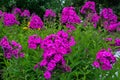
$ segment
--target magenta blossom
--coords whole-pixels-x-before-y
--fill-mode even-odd
[[[12,26],[16,24],[19,24],[19,20],[18,22],[14,14],[8,13],[4,13],[4,18],[3,22],[5,26]]]
[[[80,18],[75,11],[74,7],[67,7],[63,8],[61,16],[61,23],[66,25],[66,27],[71,29],[74,30],[75,30],[74,24],[76,24],[81,23],[81,22]]]
[[[112,68],[112,63],[113,65],[116,61],[116,57],[114,57],[114,55],[112,53],[110,47],[107,52],[105,49],[100,50],[97,54],[96,57],[96,59],[93,64],[94,67],[99,68],[101,67],[103,71],[104,70],[111,70]]]
[[[28,43],[28,47],[31,49],[36,49],[38,45],[40,45],[42,41],[42,39],[37,35],[31,35],[33,36],[29,36]]]
[[[23,13],[22,12],[21,9],[16,7],[13,11],[13,13],[14,15],[19,14]]]
[[[0,40],[0,45],[2,48],[3,49],[5,58],[10,59],[13,57],[15,57],[17,60],[19,57],[23,58],[24,57],[24,53],[22,51],[21,53],[22,47],[19,43],[18,43],[15,41],[9,42],[6,36],[4,37]]]
[[[45,71],[44,76],[46,79],[50,79],[51,77],[51,73],[49,71]]]
[[[95,13],[96,12],[95,7],[95,2],[91,1],[89,1],[85,2],[85,3],[82,7],[80,11],[82,14]]]
[[[56,13],[51,9],[46,9],[44,16],[45,18],[52,17],[56,17]]]
[[[97,26],[98,21],[99,23],[100,15],[99,17],[97,13],[94,13],[90,21],[91,22],[92,22],[94,27],[96,28]]]
[[[115,31],[116,31],[116,30],[119,25],[118,20],[116,19],[118,19],[117,15],[114,14],[112,9],[110,8],[106,8],[102,9],[102,11],[100,13],[101,19],[103,26],[106,30],[110,32]]]
[[[116,38],[115,41],[115,46],[120,46],[120,39],[118,38]]]
[[[28,10],[24,10],[21,14],[22,17],[30,17],[30,11]]]
[[[40,17],[36,15],[33,15],[30,21],[30,25],[29,28],[34,29],[42,28],[44,24]]]
[[[68,33],[62,30],[60,31],[58,31],[57,34],[51,34],[47,36],[47,37],[42,40],[41,45],[40,47],[44,50],[43,53],[42,58],[43,56],[43,60],[37,64],[39,64],[39,67],[37,68],[45,68],[47,72],[48,70],[49,74],[46,72],[44,73],[44,77],[47,79],[51,78],[51,74],[56,68],[60,69],[59,68],[64,70],[68,72],[72,71],[71,70],[71,68],[69,66],[68,67],[64,58],[64,55],[69,54],[71,51],[71,46],[74,46],[76,43],[73,36],[68,35]],[[57,66],[59,65],[60,67]]]
[[[110,24],[109,26],[105,27],[106,30],[110,32],[116,31],[118,26],[120,26],[116,23],[114,24]]]

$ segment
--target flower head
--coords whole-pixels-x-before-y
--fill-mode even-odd
[[[105,49],[100,50],[97,54],[96,56],[96,60],[94,61],[93,66],[97,68],[101,67],[103,71],[104,70],[111,70],[112,68],[112,63],[113,65],[116,61],[116,58],[114,56],[111,52],[110,47],[107,52]]]
[[[24,57],[24,53],[22,51],[21,53],[22,47],[20,44],[13,40],[10,42],[8,40],[6,36],[5,36],[1,39],[0,44],[0,45],[2,48],[3,49],[5,58],[10,59],[13,57],[15,57],[17,60],[19,57],[23,58]]]
[[[46,79],[50,79],[51,77],[51,73],[49,71],[45,71],[44,76]]]
[[[80,11],[82,14],[87,14],[88,12],[91,13],[95,13],[96,12],[95,7],[95,2],[91,1],[89,1],[85,2],[85,3],[82,7]]]
[[[22,17],[30,17],[30,13],[29,10],[24,10],[21,14]]]
[[[46,9],[44,16],[44,17],[48,18],[49,17],[56,17],[56,16],[55,12],[51,9]]]
[[[71,29],[74,30],[75,30],[75,27],[72,25],[77,24],[81,22],[80,18],[75,11],[74,7],[64,7],[62,11],[61,18],[61,22],[62,24],[66,24],[66,27]]]
[[[4,13],[4,18],[3,22],[5,26],[12,26],[16,24],[19,24],[19,20],[18,22],[14,14],[8,13]]]
[[[40,47],[44,50],[43,53],[42,58],[43,56],[43,60],[40,62],[39,63],[40,67],[44,67],[46,70],[45,74],[44,72],[44,77],[47,79],[51,78],[51,72],[55,71],[53,70],[59,67],[58,66],[58,65],[66,71],[70,72],[71,71],[70,67],[66,65],[66,60],[65,62],[64,55],[65,55],[71,52],[71,46],[74,46],[76,42],[75,43],[74,37],[73,37],[69,35],[68,34],[68,33],[62,30],[60,31],[58,31],[57,34],[51,34],[47,36],[47,37],[42,40],[41,45]],[[32,36],[31,39],[29,39],[28,43],[33,44],[34,44],[37,42],[34,40],[34,36]]]
[[[36,29],[42,28],[44,24],[40,17],[36,15],[34,15],[33,17],[32,15],[32,19],[31,17],[29,28]]]
[[[19,14],[23,13],[22,12],[21,9],[16,7],[13,11],[13,13],[14,15]]]

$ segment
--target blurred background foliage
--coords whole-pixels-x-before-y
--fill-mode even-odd
[[[61,12],[62,8],[66,6],[74,6],[78,12],[79,10],[83,4],[87,1],[89,1],[87,0],[1,0],[0,3],[0,9],[4,11],[8,11],[9,12],[12,8],[17,7],[24,9],[29,9],[31,12],[32,13],[34,12],[35,13],[42,17],[44,13],[45,10],[50,8],[52,9],[57,13]],[[96,3],[96,8],[98,12],[103,8],[106,7],[112,8],[115,12],[116,14],[120,16],[120,0],[89,0],[90,1],[95,1]]]

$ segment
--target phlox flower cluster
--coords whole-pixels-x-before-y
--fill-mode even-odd
[[[46,18],[52,17],[56,17],[56,13],[51,9],[46,9],[44,16]]]
[[[115,46],[120,46],[120,38],[116,38],[114,41],[115,42]]]
[[[51,77],[51,75],[54,69],[59,68],[65,70],[63,71],[67,71],[69,72],[71,70],[69,66],[68,67],[64,58],[64,54],[65,55],[71,52],[71,46],[74,46],[76,42],[75,41],[73,36],[69,36],[67,32],[61,31],[60,31],[56,34],[52,34],[48,36],[42,41],[41,46],[41,47],[44,51],[42,56],[43,58],[43,60],[35,65],[34,68],[34,69],[39,68],[45,67],[44,68],[46,69],[44,75],[44,76],[46,79],[50,79]]]
[[[101,50],[97,52],[96,59],[93,63],[93,66],[97,68],[101,68],[103,70],[111,70],[112,69],[112,65],[116,62],[116,57],[113,56],[115,55],[113,55],[111,50],[109,47],[108,50],[102,49]]]
[[[112,23],[116,23],[117,21],[117,16],[114,14],[112,9],[110,8],[103,8],[101,12],[100,11],[100,16],[104,19],[108,20],[108,22]]]
[[[85,3],[82,7],[80,11],[82,14],[95,13],[96,12],[95,7],[95,2],[91,1],[89,1],[85,2]]]
[[[74,7],[64,7],[62,11],[61,17],[61,21],[63,25],[64,23],[68,29],[69,27],[71,30],[75,29],[75,28],[74,24],[76,24],[81,22],[80,18],[75,11]]]
[[[21,14],[22,17],[30,17],[30,11],[28,10],[24,10]]]
[[[14,15],[19,14],[23,13],[22,12],[21,9],[16,7],[13,11],[13,13]]]
[[[102,9],[102,11],[100,13],[101,18],[103,22],[103,26],[107,31],[111,32],[112,31],[116,31],[116,30],[119,25],[118,21],[117,20],[117,15],[114,14],[112,9],[110,8],[106,8]]]
[[[2,48],[3,49],[5,58],[10,59],[14,56],[17,60],[19,57],[23,58],[24,57],[24,53],[22,51],[21,53],[22,47],[20,44],[13,40],[10,42],[8,40],[6,36],[4,37],[0,40],[0,45]]]
[[[42,39],[37,35],[31,35],[33,36],[29,36],[28,43],[28,47],[31,49],[36,49],[38,45],[40,45],[42,41]]]
[[[88,22],[92,23],[95,29],[97,26],[98,21],[99,23],[100,17],[97,13],[89,13],[86,18],[86,20],[84,24],[86,26]]]
[[[98,21],[99,23],[100,16],[96,13],[95,6],[95,2],[91,1],[89,1],[85,3],[82,7],[80,11],[81,13],[86,15],[86,18],[84,22],[85,22],[84,25],[84,27],[85,25],[86,27],[89,22],[93,24],[91,25],[93,25],[95,29],[97,26]]]
[[[100,15],[99,17],[97,13],[94,13],[90,21],[91,22],[92,22],[94,27],[96,28],[97,26],[98,21],[99,23]]]
[[[110,25],[105,27],[105,29],[109,31],[109,32],[116,31],[120,31],[118,29],[120,26],[120,24],[118,23],[113,23],[115,24],[110,24]]]
[[[8,13],[4,13],[3,19],[4,18],[3,22],[5,26],[12,26],[16,24],[19,24],[19,20],[18,22],[14,14]]]
[[[35,29],[42,28],[44,25],[43,21],[41,19],[38,15],[33,15],[30,21],[29,29],[30,28]]]

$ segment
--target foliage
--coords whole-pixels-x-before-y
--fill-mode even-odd
[[[72,47],[72,52],[64,57],[67,61],[67,64],[70,65],[72,71],[68,73],[62,72],[60,71],[62,70],[55,70],[55,71],[52,76],[52,80],[74,80],[72,79],[79,80],[92,80],[94,79],[101,80],[101,79],[100,75],[105,77],[102,77],[103,80],[109,80],[114,79],[119,80],[117,76],[114,73],[120,69],[119,67],[120,65],[118,61],[115,65],[114,65],[112,70],[108,71],[102,71],[99,69],[95,69],[92,65],[93,62],[95,58],[97,51],[98,51],[103,48],[105,48],[107,49],[109,45],[104,41],[104,37],[107,37],[108,33],[106,31],[100,32],[99,33],[96,29],[89,25],[87,27],[83,27],[81,23],[81,25],[76,25],[76,31],[72,32],[72,35],[75,37],[76,45]],[[15,40],[20,43],[23,47],[23,51],[25,52],[25,58],[21,58],[17,59],[14,58],[10,60],[3,59],[5,65],[3,69],[4,74],[3,72],[2,76],[4,80],[37,80],[45,80],[43,76],[43,71],[38,69],[34,71],[34,65],[38,62],[42,60],[42,56],[43,50],[39,48],[38,48],[35,50],[29,49],[28,46],[27,41],[29,36],[35,34],[36,34],[44,38],[48,35],[52,33],[55,33],[63,28],[60,25],[58,29],[57,30],[55,26],[52,27],[54,28],[47,28],[47,30],[45,29],[38,31],[40,30],[30,30],[32,29],[27,30],[23,30],[23,28],[25,24],[21,24],[21,26],[17,26],[17,25],[10,27],[4,27],[1,23],[1,29],[2,33],[1,36],[2,38],[5,34],[7,36],[9,40]],[[65,27],[64,30],[67,30]],[[114,78],[111,77],[114,75]],[[110,35],[108,36],[112,36],[114,35]],[[120,75],[120,73],[118,72],[119,74],[117,75]],[[2,50],[1,53],[3,53]]]
[[[88,21],[87,26],[84,26],[85,20],[82,22],[81,20],[81,24],[75,24],[73,25],[77,28],[73,31],[69,31],[67,27],[60,23],[60,20],[54,18],[44,20],[44,24],[43,28],[35,29],[33,29],[29,28],[30,22],[26,20],[30,19],[26,19],[22,20],[20,17],[21,20],[19,25],[13,25],[9,27],[5,26],[0,20],[0,40],[5,36],[7,36],[8,40],[14,40],[22,45],[22,50],[25,54],[25,58],[19,58],[17,59],[13,57],[12,59],[8,60],[4,57],[4,52],[0,46],[0,75],[2,72],[2,76],[0,76],[3,80],[45,80],[44,75],[43,77],[44,73],[41,69],[38,69],[34,70],[34,65],[42,60],[43,48],[42,50],[39,46],[37,49],[33,50],[29,48],[28,47],[28,40],[29,36],[36,34],[42,38],[43,39],[47,36],[51,34],[56,34],[58,31],[63,30],[67,31],[75,38],[76,44],[75,46],[72,46],[72,52],[69,54],[65,55],[66,64],[70,66],[71,68],[71,72],[65,72],[59,69],[55,69],[52,74],[53,74],[51,80],[119,80],[120,72],[120,62],[119,64],[120,58],[117,58],[117,62],[112,66],[112,70],[106,71],[101,70],[100,68],[96,69],[92,64],[95,59],[96,55],[96,53],[100,50],[104,48],[105,49],[110,48],[113,50],[113,54],[117,53],[116,52],[120,47],[118,46],[110,46],[111,43],[114,44],[114,41],[110,42],[106,42],[105,39],[110,37],[110,38],[114,39],[119,38],[119,31],[108,31],[103,28],[105,27],[97,26],[95,29],[92,24]],[[35,12],[41,16],[43,16],[45,9],[50,8],[52,9],[59,14],[64,6],[72,6],[70,5],[77,7],[76,11],[77,10],[79,10],[81,6],[86,0],[63,0],[65,1],[59,0],[54,0],[56,1],[48,0],[5,0],[0,2],[0,8],[1,10],[11,12],[10,9],[16,6],[23,9],[28,9],[32,12],[31,13]],[[103,8],[103,6],[109,7],[111,2],[106,1],[102,1],[96,0],[97,4],[98,7],[99,5],[98,11]],[[59,18],[60,16],[56,17]],[[33,21],[37,22],[34,20],[33,20]]]

